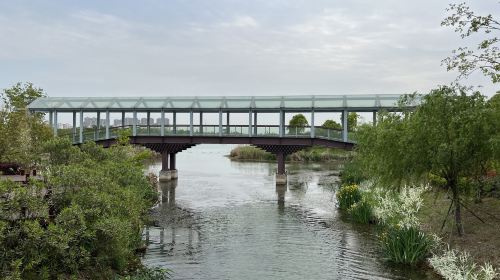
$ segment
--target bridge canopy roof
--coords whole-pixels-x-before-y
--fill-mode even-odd
[[[128,111],[137,110],[142,111],[153,110],[183,110],[212,111],[221,109],[226,110],[257,110],[270,111],[282,109],[287,110],[316,110],[320,111],[335,110],[353,110],[364,111],[387,109],[392,110],[398,108],[398,101],[402,95],[378,94],[370,95],[333,95],[285,96],[193,96],[137,97],[48,97],[38,98],[29,105],[29,109],[33,111],[102,111],[106,110],[117,111]]]

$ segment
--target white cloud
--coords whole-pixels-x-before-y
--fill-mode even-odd
[[[249,16],[236,16],[235,18],[230,21],[220,23],[219,25],[223,27],[227,27],[246,28],[254,28],[259,27],[259,24],[253,17]]]
[[[416,7],[410,7],[395,0],[385,0],[372,5],[356,5],[349,2],[324,2],[324,7],[294,0],[273,2],[280,13],[268,12],[269,6],[256,4],[248,8],[233,7],[228,10],[219,6],[199,8],[190,5],[185,9],[167,6],[169,12],[162,11],[155,15],[147,14],[139,4],[127,14],[96,9],[68,10],[59,17],[40,17],[11,14],[0,15],[0,38],[8,38],[0,43],[0,87],[6,87],[18,81],[31,81],[47,90],[50,95],[223,95],[274,94],[395,93],[425,91],[439,84],[446,84],[454,79],[455,73],[447,73],[439,62],[462,42],[451,29],[439,27],[442,11],[422,14],[421,10],[436,10],[432,0],[419,2]],[[472,84],[486,83],[488,91],[492,91],[486,80],[474,77],[468,82]]]

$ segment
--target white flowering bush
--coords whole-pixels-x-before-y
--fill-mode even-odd
[[[373,194],[375,202],[374,209],[374,215],[381,223],[407,229],[410,228],[418,228],[420,224],[417,214],[422,206],[423,201],[422,194],[427,190],[428,186],[410,187],[406,186],[398,193],[388,192],[384,192],[384,190],[379,188],[373,190]]]
[[[491,265],[487,263],[482,266],[479,266],[474,263],[467,252],[460,252],[456,250],[450,250],[449,248],[442,253],[433,255],[429,260],[429,263],[435,270],[439,274],[444,278],[448,280],[491,280],[500,275]]]

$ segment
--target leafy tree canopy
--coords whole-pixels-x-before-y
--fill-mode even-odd
[[[308,122],[306,117],[302,114],[297,114],[296,116],[295,114],[289,122],[289,126],[294,127],[304,127],[308,125]]]
[[[27,112],[27,105],[37,98],[45,95],[43,91],[34,87],[31,83],[24,84],[19,83],[7,89],[0,93],[0,97],[4,105],[0,110],[0,141],[0,162],[16,162],[27,168],[34,166],[39,160],[39,151],[41,147],[40,143],[52,137],[51,129],[44,123],[43,119],[44,115],[40,113],[31,114]]]
[[[398,187],[405,184],[411,184],[420,181],[430,174],[435,174],[445,179],[447,188],[451,191],[455,208],[455,217],[459,233],[463,233],[460,212],[461,208],[459,178],[476,175],[484,171],[484,167],[492,158],[492,146],[490,142],[495,132],[495,120],[492,116],[485,99],[479,92],[468,94],[462,89],[445,87],[441,87],[432,91],[427,95],[422,96],[422,104],[413,111],[406,112],[402,114],[386,113],[382,115],[377,126],[363,126],[358,133],[358,149],[361,162],[366,173],[380,184]]]
[[[356,131],[358,124],[358,122],[359,114],[358,114],[355,112],[350,112],[348,115],[348,130],[349,132]]]
[[[442,21],[442,26],[450,26],[455,28],[455,32],[459,33],[462,38],[466,38],[477,33],[481,33],[487,36],[477,46],[474,50],[467,47],[461,47],[452,51],[452,56],[443,60],[443,64],[445,64],[448,70],[458,70],[460,79],[468,76],[475,71],[478,70],[491,79],[494,84],[500,82],[500,50],[499,45],[500,39],[498,36],[500,29],[500,19],[494,18],[491,14],[487,15],[479,15],[474,12],[465,3],[451,4],[447,10],[451,14]],[[498,7],[500,10],[500,1]]]
[[[333,120],[326,120],[322,125],[323,128],[330,129],[340,130],[343,127],[340,124]]]

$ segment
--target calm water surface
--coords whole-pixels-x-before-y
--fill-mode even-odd
[[[287,187],[277,188],[274,183],[275,164],[266,163],[233,162],[225,157],[233,146],[225,145],[201,145],[177,154],[178,181],[162,184],[163,202],[156,210],[158,225],[145,231],[144,237],[148,242],[148,249],[142,260],[147,265],[164,267],[173,270],[174,279],[427,279],[426,272],[418,269],[399,268],[388,265],[381,258],[375,234],[372,228],[357,226],[344,221],[335,208],[335,183],[338,179],[335,175],[336,165],[307,164],[288,164],[289,182]],[[153,171],[158,172],[161,162],[150,167]]]

